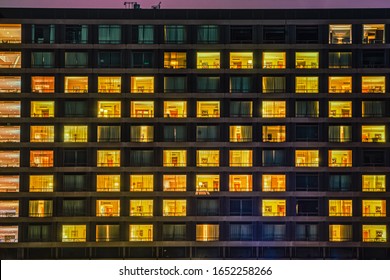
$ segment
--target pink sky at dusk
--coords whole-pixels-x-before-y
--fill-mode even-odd
[[[289,9],[294,8],[390,8],[390,0],[162,0],[161,8],[172,9],[180,9],[184,8],[199,9],[206,8],[219,9],[235,9],[240,8],[244,9],[281,8],[285,8]],[[0,7],[23,7],[46,8],[117,8],[119,9],[124,8],[124,0],[0,0]],[[159,4],[160,0],[138,0],[137,2],[141,4],[141,8],[148,9],[153,5]]]

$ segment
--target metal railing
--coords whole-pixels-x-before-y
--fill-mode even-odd
[[[262,211],[262,216],[286,216],[286,212],[274,212]]]
[[[19,216],[17,211],[13,210],[2,210],[4,211],[0,211],[0,217],[17,217]]]
[[[40,212],[41,213],[34,212],[30,212],[29,215],[29,217],[50,217],[54,214],[51,212],[42,212],[44,213]]]
[[[110,162],[112,163],[106,162],[98,162],[97,165],[97,167],[120,167],[120,163],[118,162]]]

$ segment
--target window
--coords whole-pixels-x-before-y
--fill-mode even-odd
[[[220,141],[220,131],[219,126],[197,126],[196,129],[196,141],[201,142],[216,142]]]
[[[351,68],[352,66],[352,52],[329,52],[329,68]]]
[[[185,150],[164,150],[163,153],[163,166],[166,167],[185,167],[187,164],[187,151]]]
[[[337,76],[330,76],[328,82],[328,89],[329,93],[351,93],[352,91],[352,77],[350,76],[343,76],[345,77]]]
[[[232,142],[252,142],[252,126],[243,126],[239,125],[241,126],[230,126],[229,130],[230,130],[229,136],[230,134],[229,141]]]
[[[362,101],[362,117],[383,117],[385,113],[385,103],[382,101]]]
[[[20,167],[20,151],[6,150],[1,150],[0,153],[0,167]]]
[[[265,118],[285,118],[286,116],[286,102],[284,101],[262,101],[262,117]]]
[[[97,129],[97,142],[120,142],[121,138],[121,127],[119,126],[98,126]]]
[[[63,216],[68,216],[72,217],[81,216],[86,216],[86,200],[84,199],[64,199],[63,202]]]
[[[153,68],[153,54],[154,53],[145,51],[146,52],[137,51],[135,51],[131,53],[131,67],[134,68]]]
[[[229,92],[232,93],[247,93],[252,91],[252,79],[251,77],[241,76],[232,76],[230,77]]]
[[[29,217],[51,217],[53,214],[53,201],[51,200],[30,200],[29,203]]]
[[[286,240],[286,225],[284,224],[263,224],[262,233],[262,237],[264,241],[282,241]]]
[[[131,199],[130,202],[130,216],[144,216],[142,217],[149,216],[153,216],[153,200],[139,200]]]
[[[197,224],[196,227],[196,241],[218,241],[219,239],[219,225],[211,224]]]
[[[219,150],[197,150],[196,155],[196,166],[199,167],[217,167],[219,166],[219,162],[220,154]]]
[[[29,192],[53,192],[54,188],[54,176],[52,175],[30,175],[29,180]]]
[[[286,175],[282,174],[263,174],[262,177],[262,191],[265,192],[277,192],[286,191]]]
[[[164,101],[164,117],[169,118],[186,118],[187,116],[187,102],[185,101]]]
[[[12,126],[6,125],[8,126],[0,126],[0,143],[8,142],[12,142],[16,143],[20,142],[20,126]]]
[[[88,142],[88,126],[66,126],[65,124],[64,129],[64,142]]]
[[[54,117],[54,113],[55,109],[54,110],[55,102],[53,101],[31,101],[31,117],[39,118],[43,118]]]
[[[252,117],[252,101],[230,101],[230,117]]]
[[[319,67],[319,52],[296,52],[295,56],[295,67],[298,69],[318,69]]]
[[[64,93],[88,93],[88,77],[86,76],[77,76],[79,77],[73,76],[66,76],[65,79]],[[53,77],[53,81],[54,83],[54,79]]]
[[[31,92],[36,93],[54,93],[55,91],[55,77],[53,76],[32,76],[31,79]],[[1,79],[0,81],[1,83]]]
[[[178,191],[183,192],[181,191],[186,191],[187,188],[186,175],[178,175],[164,174],[163,177],[163,191]]]
[[[87,68],[88,66],[88,52],[65,52],[65,67],[68,68]],[[100,53],[99,51],[99,67],[100,65]]]
[[[51,238],[51,234],[50,234],[52,230],[50,225],[34,224],[28,226],[28,241],[33,242],[47,242],[52,241]]]
[[[285,142],[286,140],[286,126],[282,126],[278,125],[279,126],[263,126],[262,129],[262,136],[263,142]]]
[[[30,151],[30,167],[54,167],[54,151],[46,150],[33,150],[35,151]]]
[[[63,162],[64,166],[71,166],[75,167],[82,166],[87,166],[87,150],[85,149],[67,149],[63,151]]]
[[[154,127],[152,126],[131,126],[130,134],[131,138],[130,142],[153,142],[154,138]]]
[[[363,24],[363,44],[384,44],[385,42],[385,25],[383,24]]]
[[[18,226],[0,226],[0,243],[17,243],[18,241]]]
[[[295,89],[296,93],[318,93],[319,91],[319,78],[317,77],[296,77],[296,85]]]
[[[252,166],[252,150],[230,150],[229,153],[229,166],[232,167],[248,167]]]
[[[1,51],[0,54],[0,68],[21,68],[21,52],[15,52],[5,51]]]
[[[319,33],[318,26],[298,26],[297,24],[296,29],[296,43],[299,44],[309,44],[318,43],[319,41]]]
[[[97,109],[98,117],[101,118],[120,118],[121,116],[121,101],[98,101],[97,104]]]
[[[120,151],[118,150],[98,150],[97,153],[97,167],[120,167]]]
[[[197,42],[200,43],[210,43],[210,44],[214,43],[218,43],[220,39],[219,30],[219,26],[215,25],[201,25],[197,27]]]
[[[365,192],[385,192],[386,190],[386,175],[362,175],[362,191]]]
[[[286,78],[284,77],[264,76],[262,78],[262,93],[285,93],[286,91]]]
[[[209,76],[211,77],[197,77],[197,85],[196,83],[197,88],[197,92],[204,93],[215,93],[220,91],[220,77],[213,77]]]
[[[134,118],[153,118],[154,116],[154,101],[131,101],[131,117]]]
[[[286,216],[286,200],[262,199],[262,216]]]
[[[121,26],[119,25],[99,25],[98,28],[98,36],[99,44],[120,44],[121,42]]]
[[[318,125],[308,125],[302,124],[304,125],[297,124],[295,129],[296,137],[295,141],[317,141],[319,140]]]
[[[318,199],[314,199],[298,198],[296,201],[296,215],[299,216],[318,216],[319,214],[319,201]]]
[[[350,24],[336,24],[334,25],[329,25],[329,44],[351,44],[352,42],[352,25]]]
[[[62,242],[86,242],[86,225],[62,225]]]
[[[362,128],[362,142],[386,142],[386,138],[385,134],[386,126],[384,125],[370,125],[372,126],[363,125]]]
[[[340,192],[352,191],[352,179],[351,175],[343,174],[333,174],[329,176],[329,190],[332,191],[342,191]]]
[[[328,141],[331,142],[351,142],[352,140],[352,126],[340,125],[330,125],[328,128]]]
[[[187,127],[183,125],[164,125],[163,129],[164,135],[164,136],[163,140],[166,142],[182,142],[187,140]]]
[[[19,192],[20,180],[20,179],[19,175],[0,175],[0,192]]]
[[[363,150],[362,162],[362,166],[385,166],[385,162],[386,154],[385,150]]]
[[[120,216],[120,200],[97,200],[96,203],[96,216],[101,217],[111,217],[115,216],[116,217]]]
[[[246,175],[237,174],[233,175],[229,175],[229,191],[232,192],[251,192],[252,190],[252,175]]]
[[[54,130],[54,126],[30,126],[30,142],[54,142],[54,134],[55,136]]]
[[[154,158],[154,151],[153,149],[147,150],[137,150],[133,149],[135,150],[130,150],[130,166],[143,167],[151,167],[155,165]]]
[[[263,43],[272,43],[270,44],[279,43],[285,43],[286,41],[286,27],[284,26],[263,26]]]
[[[298,241],[318,241],[319,231],[319,226],[316,224],[296,224],[295,227],[296,231],[295,232],[295,240]]]
[[[318,174],[314,173],[304,174],[306,173],[297,173],[295,182],[296,184],[296,190],[299,191],[318,191],[319,189],[319,178]]]
[[[98,54],[98,67],[103,68],[120,68],[122,59],[121,60],[121,55],[120,51],[99,51]]]
[[[329,200],[329,216],[352,216],[352,200]]]
[[[154,77],[138,77],[135,76],[131,77],[131,93],[154,93]]]
[[[352,150],[329,150],[328,154],[329,158],[329,162],[328,163],[329,167],[352,167]]]
[[[98,93],[121,93],[121,77],[98,77]]]
[[[385,93],[386,89],[385,82],[386,84],[385,77],[386,76],[363,76],[362,79],[362,93],[368,93],[366,94],[375,93]]]
[[[185,69],[187,66],[186,52],[164,52],[164,68],[173,69]]]
[[[183,25],[165,25],[164,28],[164,39],[165,43],[172,44],[182,44],[186,42],[186,27]]]
[[[295,109],[296,111],[295,116],[298,117],[306,118],[315,117],[319,117],[319,101],[296,101],[295,104]]]
[[[262,166],[284,166],[285,164],[285,151],[282,149],[264,149],[262,152]]]
[[[352,116],[352,102],[350,101],[329,101],[329,113],[328,117],[331,118],[351,118]]]
[[[200,118],[219,118],[220,116],[220,102],[218,101],[197,101],[197,117]]]
[[[263,52],[263,59],[262,63],[263,69],[276,69],[274,68],[282,69],[286,68],[286,53],[284,52]]]
[[[120,226],[118,225],[96,225],[96,241],[98,242],[102,242],[119,241],[120,239]]]
[[[0,217],[19,217],[19,201],[17,200],[0,200]]]
[[[139,44],[153,44],[154,42],[154,26],[152,25],[137,25],[139,26],[134,26],[133,31],[133,41]]]
[[[205,194],[209,194],[209,192],[218,192],[220,189],[220,176],[217,174],[197,174],[196,177],[196,194],[198,195]]]
[[[7,44],[16,44],[21,43],[21,30],[22,25],[20,24],[0,24],[0,43]]]
[[[65,43],[70,44],[84,44],[88,43],[88,25],[66,25],[65,28]]]
[[[39,25],[33,24],[32,27],[32,43],[40,43],[47,44],[54,43],[55,39],[55,27],[53,24],[49,25]]]
[[[197,52],[197,69],[219,69],[220,67],[220,52]]]
[[[230,69],[252,69],[253,67],[253,52],[231,52],[230,55]]]
[[[20,93],[21,91],[21,77],[19,76],[0,76],[0,93]],[[0,59],[1,61],[1,56]]]
[[[362,216],[365,217],[386,217],[386,200],[362,200]]]
[[[54,68],[55,64],[55,57],[54,52],[32,52],[31,55],[31,66],[34,68]]]
[[[132,224],[133,225],[129,225],[129,241],[133,241],[144,242],[153,241],[153,225],[145,224],[140,225]]]
[[[233,216],[252,216],[252,212],[253,205],[252,200],[251,198],[247,199],[243,199],[231,198],[230,201],[230,215]]]
[[[187,201],[184,199],[178,199],[174,200],[163,200],[163,216],[186,216]]]
[[[362,241],[365,242],[386,242],[387,240],[387,226],[385,225],[362,225]]]
[[[64,117],[84,117],[88,116],[88,110],[89,105],[87,105],[87,101],[65,101],[64,104]]]
[[[319,151],[317,150],[296,150],[295,153],[295,166],[298,167],[319,167]]]
[[[253,225],[251,224],[245,224],[239,223],[241,224],[230,224],[229,229],[229,233],[230,239],[228,240],[235,241],[249,241],[253,240]]]
[[[352,241],[353,237],[352,232],[352,225],[344,225],[336,224],[332,224],[330,225],[329,226],[329,241],[334,242],[341,242]]]
[[[120,179],[120,175],[114,174],[100,174],[102,175],[97,175],[96,180],[96,191],[99,192],[119,192],[121,188]]]
[[[153,191],[154,187],[154,176],[151,174],[144,174],[142,175],[130,175],[130,191],[133,192],[148,192]]]
[[[252,36],[252,26],[231,26],[230,29],[230,43],[237,43],[241,44],[246,43],[252,43],[253,40]]]
[[[0,118],[20,118],[21,106],[21,102],[19,101],[0,101]]]
[[[362,53],[362,60],[361,67],[366,68],[385,68],[386,63],[385,52],[384,50],[363,50]]]
[[[186,239],[186,225],[184,224],[163,224],[162,229],[162,240],[165,241],[185,241]]]
[[[63,191],[73,192],[76,191],[82,191],[86,190],[87,185],[86,183],[87,179],[87,175],[85,174],[64,174],[63,177]]]
[[[182,93],[186,92],[187,84],[187,78],[183,76],[165,76],[164,79],[164,93]],[[212,88],[210,84],[211,89],[215,89],[215,90],[219,88],[219,79],[217,85],[218,86],[213,85]],[[205,90],[209,88],[207,82],[206,82],[204,90]]]

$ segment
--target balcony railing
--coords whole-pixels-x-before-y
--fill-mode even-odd
[[[153,216],[153,212],[151,211],[131,211],[130,214],[130,216]]]
[[[353,237],[336,237],[338,238],[329,237],[329,241],[332,242],[349,242],[353,241],[352,238]]]
[[[363,242],[385,242],[387,241],[386,238],[382,237],[376,237],[374,238],[363,238]]]
[[[19,163],[8,163],[0,162],[0,167],[18,167],[20,166]]]
[[[29,217],[50,217],[52,216],[52,212],[30,212],[29,215]]]
[[[62,242],[86,242],[86,238],[62,238]]]
[[[329,216],[352,216],[352,212],[331,212],[330,211]]]
[[[99,217],[119,217],[120,215],[120,213],[118,212],[111,212],[107,213],[96,213],[96,216]]]
[[[0,88],[0,93],[21,93],[21,89],[19,88]]]
[[[30,162],[30,167],[51,167],[55,166],[53,164],[53,162],[38,163],[34,162]]]
[[[363,217],[386,217],[386,213],[384,212],[372,212],[368,213],[363,213]]]
[[[14,113],[8,114],[0,113],[0,118],[20,118],[20,113]]]
[[[237,138],[239,137],[233,137],[235,138],[230,138],[229,141],[232,142],[252,142],[252,137],[243,137]]]
[[[163,165],[165,167],[185,167],[186,165],[186,163],[184,162],[179,162],[175,163],[169,162],[164,162]]]
[[[0,213],[0,217],[18,217],[19,215],[17,211],[13,210],[1,210]]]
[[[204,242],[205,241],[217,241],[219,240],[219,236],[207,236],[205,237],[201,236],[197,236],[196,239],[196,241]]]
[[[118,162],[98,162],[97,165],[99,167],[120,167],[120,163]]]
[[[284,212],[273,212],[263,211],[262,214],[262,216],[286,216],[286,213]]]
[[[284,234],[263,234],[263,240],[266,241],[285,241],[286,239],[286,235]]]
[[[150,242],[153,241],[152,237],[137,237],[131,236],[129,240],[130,241],[146,242]]]
[[[100,237],[102,238],[98,237],[96,238],[96,242],[113,242],[120,241],[120,237],[118,236],[114,236],[116,237]]]

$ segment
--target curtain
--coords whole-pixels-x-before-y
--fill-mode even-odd
[[[197,36],[198,42],[209,43],[214,43],[219,41],[219,31],[218,26],[214,25],[202,25],[204,26],[199,26],[197,30]]]
[[[28,228],[28,237],[29,241],[50,241],[50,226],[48,225],[29,225]]]
[[[250,101],[232,101],[230,104],[230,116],[233,117],[251,117],[252,113],[252,102]]]
[[[212,199],[200,199],[198,200],[197,201],[197,214],[203,216],[214,216],[219,215],[219,205],[218,200]]]
[[[381,117],[383,116],[384,108],[384,103],[381,101],[363,101],[363,112],[362,116],[365,117]]]
[[[98,142],[119,142],[120,140],[120,126],[98,126],[98,133],[99,137]],[[133,126],[132,129],[132,134],[133,132]]]
[[[153,126],[142,127],[140,126],[131,126],[131,133],[130,131],[131,137],[131,141],[134,142],[139,142],[146,141],[148,142],[153,139]],[[144,134],[145,130],[144,132],[143,129],[146,129],[146,133]]]
[[[138,28],[138,43],[143,44],[149,44],[154,42],[154,30],[152,25],[139,25]]]
[[[329,126],[329,142],[346,142],[351,141],[352,137],[352,127],[350,126]],[[343,131],[343,135],[341,135],[341,131]]]
[[[198,92],[202,92],[213,93],[218,92],[220,85],[220,77],[197,77],[197,90]]]
[[[37,67],[50,68],[54,66],[54,53],[50,52],[32,52],[32,67]]]
[[[68,67],[87,67],[88,65],[88,53],[86,52],[65,52],[65,66]]]
[[[263,150],[263,166],[283,166],[284,164],[284,150]]]
[[[296,240],[303,241],[315,241],[319,238],[317,238],[318,234],[318,225],[308,224],[297,224],[296,227]]]
[[[318,117],[319,115],[319,102],[317,101],[296,101],[296,117]]]
[[[340,237],[342,241],[351,241],[353,237],[352,234],[352,225],[341,225],[340,228]]]
[[[165,26],[165,42],[170,43],[184,43],[186,39],[186,33],[185,26],[181,25],[168,25],[170,26]]]
[[[81,174],[77,175],[64,175],[63,180],[63,187],[64,191],[82,191],[86,188],[84,188],[86,179],[85,175]]]
[[[286,225],[270,224],[264,224],[263,227],[263,240],[268,241],[281,241],[285,240],[286,230]]]
[[[153,166],[154,164],[154,151],[152,150],[134,150],[130,151],[130,162],[131,166]]]
[[[197,126],[197,141],[217,141],[219,137],[219,127],[217,126]]]
[[[352,180],[350,175],[330,175],[329,180],[329,187],[331,191],[350,191],[351,189],[352,184]]]
[[[132,55],[132,67],[137,68],[148,68],[152,67],[152,60],[153,54],[149,52],[133,52]]]
[[[119,225],[97,225],[96,236],[96,241],[118,241],[120,238],[120,230]]]
[[[64,200],[63,203],[63,215],[66,216],[85,216],[86,212],[85,211],[85,201],[83,200]]]
[[[281,93],[285,92],[285,77],[263,77],[263,93]]]
[[[351,60],[352,54],[348,52],[330,52],[329,55],[329,66],[335,68],[347,68],[351,67]]]
[[[185,141],[187,137],[186,136],[186,127],[184,126],[164,126],[164,141],[174,141],[172,142],[181,141]]]
[[[186,77],[164,77],[164,92],[167,93],[180,93],[185,92],[186,88]]]
[[[49,200],[31,200],[29,203],[29,215],[32,217],[48,217],[52,216],[53,212],[53,201]],[[41,207],[43,204],[43,208]]]
[[[253,232],[252,228],[252,224],[230,224],[230,240],[235,241],[248,241],[252,240],[252,232]]]
[[[87,108],[86,103],[83,101],[65,101],[65,117],[81,117],[86,116]]]
[[[250,87],[251,81],[250,77],[231,77],[230,80],[230,92],[233,93],[246,93],[250,92]]]
[[[119,25],[100,25],[99,28],[99,43],[120,43],[121,39],[121,26]]]
[[[252,126],[241,126],[242,139],[245,141],[252,141]]]
[[[182,241],[186,240],[186,225],[178,224],[173,224],[169,225],[165,224],[164,226],[163,224],[163,240],[166,241]]]

